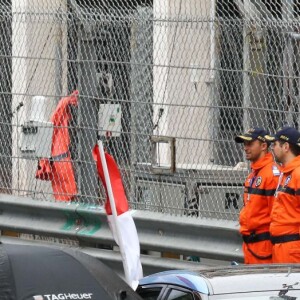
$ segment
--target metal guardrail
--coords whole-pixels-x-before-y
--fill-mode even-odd
[[[188,269],[188,270],[204,268],[216,264],[216,262],[206,261],[199,263],[199,262],[183,260],[168,258],[163,258],[155,256],[145,255],[141,254],[141,260],[143,271],[144,276],[146,276],[158,272],[174,269]],[[102,249],[86,247],[75,247],[81,251],[94,257],[102,261],[120,275],[124,277],[124,271],[122,262],[121,257],[119,252]],[[39,240],[31,240],[23,239],[12,237],[4,236],[0,236],[0,240],[4,243],[17,244],[31,244],[46,245],[50,243]],[[70,247],[75,248],[72,246],[59,244],[55,246],[62,247]],[[218,262],[218,266],[220,264],[224,265],[228,265],[228,262]],[[51,243],[52,247],[54,245]]]
[[[77,240],[80,246],[96,247],[115,244],[107,222],[105,211],[100,207],[73,203],[68,204],[57,202],[39,201],[28,198],[11,195],[0,194],[0,230],[10,230],[21,233]],[[238,232],[238,225],[237,221],[177,217],[158,213],[143,211],[133,211],[133,216],[137,229],[142,251],[170,252],[185,255],[191,255],[209,259],[242,262],[241,239]],[[106,255],[110,256],[114,255],[112,251],[105,251]],[[152,261],[157,260],[156,256]]]

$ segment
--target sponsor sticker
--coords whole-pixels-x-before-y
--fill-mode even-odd
[[[92,297],[93,293],[79,293],[81,294],[75,293],[60,293],[58,294],[53,294],[39,295],[33,296],[33,300],[77,300],[88,299],[92,299]]]

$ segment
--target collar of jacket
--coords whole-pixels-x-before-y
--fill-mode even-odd
[[[251,169],[254,170],[258,170],[262,168],[268,164],[273,162],[273,157],[271,153],[269,152],[257,161],[251,164]]]
[[[300,166],[300,156],[297,156],[289,162],[285,167],[284,165],[283,172],[284,173],[288,173],[292,171],[296,168]]]

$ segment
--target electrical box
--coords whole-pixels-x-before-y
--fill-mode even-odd
[[[51,150],[53,131],[53,123],[49,122],[37,121],[30,121],[24,123],[21,127],[20,149],[22,157],[33,158],[51,158]]]
[[[151,172],[152,166],[150,162],[146,163],[137,163],[135,166],[135,181],[132,186],[136,200],[135,207],[139,209],[172,213],[179,215],[195,216],[201,218],[211,218],[236,221],[243,206],[243,195],[244,189],[243,182],[248,173],[244,165],[238,169],[231,167],[218,166],[206,165],[186,165],[178,164],[176,171],[171,177],[169,174],[155,174]]]
[[[100,104],[100,106],[98,118],[99,132],[98,130],[99,135],[111,137],[119,137],[121,134],[121,105],[119,104]]]
[[[221,219],[231,219],[235,220],[236,216],[239,212],[243,205],[243,187],[242,183],[236,186],[212,184],[206,183],[199,183],[197,186],[197,199],[199,211],[200,212],[204,213],[206,217]]]
[[[137,179],[136,186],[136,190],[137,208],[139,209],[155,211],[167,213],[181,213],[184,211],[184,207],[186,198],[186,186],[183,184],[178,184],[162,182],[154,182],[149,180]]]

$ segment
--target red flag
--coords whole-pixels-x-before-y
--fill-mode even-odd
[[[105,152],[105,157],[110,178],[113,194],[115,199],[115,203],[118,216],[125,212],[129,210],[128,203],[124,189],[120,172],[116,163],[112,156]],[[107,188],[105,179],[102,165],[98,145],[95,145],[93,151],[93,155],[95,162],[96,160],[97,166],[98,174],[106,190],[107,200],[105,204],[105,208],[108,215],[112,215],[111,207],[109,202]]]
[[[135,290],[138,285],[139,279],[143,277],[143,272],[140,257],[140,246],[137,231],[131,213],[128,209],[128,204],[124,189],[120,172],[117,165],[112,156],[104,152],[103,147],[101,142],[99,142],[100,150],[98,145],[96,145],[93,150],[93,156],[97,164],[98,174],[106,190],[107,198],[105,205],[109,226],[112,232],[112,234],[116,242],[119,246],[122,258],[126,280],[131,287]],[[111,209],[111,205],[117,209]],[[101,162],[101,158],[103,159],[103,163]],[[104,173],[103,167],[106,169]]]

